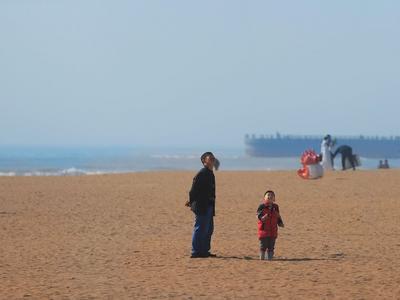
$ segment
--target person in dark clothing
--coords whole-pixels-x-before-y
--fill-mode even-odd
[[[346,160],[347,159],[348,159],[354,171],[355,169],[355,159],[353,153],[353,151],[351,147],[347,145],[343,145],[339,147],[338,147],[334,153],[333,156],[334,159],[339,152],[341,155],[342,166],[342,170],[345,170],[346,168],[345,164]]]
[[[212,152],[206,152],[201,157],[201,161],[204,167],[201,169],[193,179],[192,187],[189,193],[189,199],[186,203],[186,206],[190,207],[195,215],[195,220],[192,239],[192,247],[191,256],[192,258],[205,257],[213,257],[217,255],[210,253],[211,245],[211,239],[214,229],[213,217],[215,216],[215,200],[216,196],[215,191],[215,178],[213,170],[215,158]]]

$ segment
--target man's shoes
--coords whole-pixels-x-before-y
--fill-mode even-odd
[[[201,258],[208,257],[200,254],[199,254],[191,254],[190,258]]]
[[[215,257],[218,255],[210,253],[209,252],[205,254],[191,254],[190,258],[204,258],[211,257]]]
[[[210,256],[207,254],[191,254],[191,257],[189,258],[206,258]]]

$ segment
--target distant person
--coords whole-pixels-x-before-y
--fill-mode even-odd
[[[383,167],[383,160],[379,160],[378,169],[382,169]]]
[[[210,253],[211,245],[211,238],[213,233],[214,227],[213,217],[215,216],[215,177],[213,171],[215,160],[215,158],[212,152],[206,152],[200,157],[203,167],[193,179],[192,187],[189,193],[189,199],[185,205],[191,208],[191,209],[195,215],[195,221],[193,230],[191,258],[196,258],[215,257],[215,254]]]
[[[385,158],[384,163],[383,165],[385,169],[389,169],[390,168],[387,158],[386,160]]]
[[[333,142],[331,137],[329,134],[325,136],[321,144],[322,164],[324,170],[333,170],[333,159],[332,152]]]
[[[260,260],[265,260],[265,255],[266,251],[268,260],[272,260],[274,255],[275,243],[278,233],[278,226],[284,227],[282,219],[279,212],[279,206],[275,202],[275,194],[272,190],[267,190],[264,195],[263,203],[259,205],[257,210],[258,226],[258,235],[260,243]]]
[[[389,169],[389,164],[387,159],[385,159],[384,162],[381,160],[380,159],[379,167],[377,168],[384,169]]]
[[[334,159],[339,152],[341,155],[342,166],[342,170],[346,170],[346,159],[349,160],[350,163],[354,171],[355,169],[355,164],[356,166],[355,158],[353,154],[353,151],[351,147],[347,145],[343,145],[339,147],[338,147],[334,153],[333,156]]]

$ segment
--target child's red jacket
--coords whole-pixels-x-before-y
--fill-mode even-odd
[[[257,209],[258,225],[258,237],[263,238],[268,237],[277,238],[278,234],[278,224],[283,224],[283,222],[279,215],[279,206],[274,203],[270,206],[265,203],[261,203]],[[263,223],[261,219],[266,213],[268,216]]]

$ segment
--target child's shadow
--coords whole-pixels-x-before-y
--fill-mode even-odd
[[[329,257],[323,258],[312,258],[306,257],[294,258],[280,257],[276,257],[272,260],[274,261],[281,261],[296,262],[317,261],[326,261],[339,260],[343,258],[345,254],[339,253],[337,254],[329,255]],[[246,260],[259,260],[259,258],[258,257],[246,256],[240,257],[242,256],[225,256],[219,255],[215,258],[227,260],[229,259]]]
[[[306,257],[302,258],[278,258],[280,257],[272,259],[275,261],[281,261],[298,262],[315,261],[325,261],[338,260],[341,258],[328,257],[330,258],[310,258]]]

